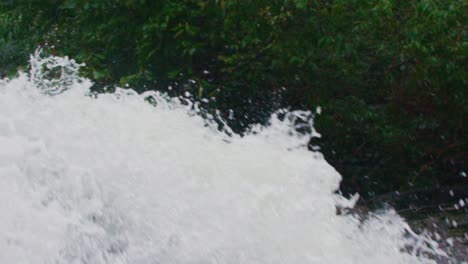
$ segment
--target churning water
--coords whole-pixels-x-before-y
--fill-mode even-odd
[[[427,255],[444,254],[429,237],[414,234],[401,217],[391,210],[370,215],[364,220],[352,215],[336,215],[336,206],[352,206],[353,202],[333,193],[338,187],[340,176],[319,154],[308,151],[305,146],[310,136],[294,132],[295,119],[310,120],[310,114],[303,112],[283,112],[284,119],[272,114],[269,126],[255,128],[245,136],[228,135],[215,129],[216,125],[199,117],[194,106],[155,92],[149,92],[139,95],[129,90],[119,89],[113,94],[89,95],[90,82],[77,77],[78,65],[72,60],[57,57],[41,58],[37,54],[31,58],[31,72],[10,80],[0,81],[0,263],[201,263],[270,263],[300,264],[307,263],[365,264],[384,263],[433,263]]]

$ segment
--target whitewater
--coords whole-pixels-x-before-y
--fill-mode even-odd
[[[0,263],[80,263],[85,264],[118,263],[200,263],[215,264],[279,263],[292,264],[315,263],[345,264],[404,263],[436,263],[432,257],[446,255],[428,235],[416,235],[399,215],[392,210],[381,211],[364,216],[337,213],[337,207],[353,207],[357,197],[348,200],[336,193],[341,177],[319,152],[312,152],[307,149],[309,138],[318,134],[311,128],[311,134],[297,133],[295,127],[298,123],[311,125],[312,113],[280,111],[272,115],[268,125],[256,126],[243,136],[217,129],[217,124],[209,118],[200,118],[196,105],[183,98],[172,98],[157,92],[136,93],[129,89],[116,89],[115,93],[95,94],[90,92],[91,82],[78,76],[79,64],[67,58],[51,57],[44,58],[37,53],[31,57],[31,71],[15,78],[0,80]]]

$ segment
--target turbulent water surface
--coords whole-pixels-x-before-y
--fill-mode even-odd
[[[76,64],[65,58],[42,58],[32,56],[32,72],[0,83],[0,263],[133,263],[284,263],[289,264],[316,263],[357,264],[392,263],[433,263],[428,255],[443,254],[428,237],[415,235],[393,210],[371,215],[365,221],[350,215],[336,215],[336,206],[351,206],[352,202],[334,194],[341,177],[318,153],[312,153],[304,146],[310,136],[293,132],[294,119],[309,117],[303,112],[285,113],[286,118],[271,117],[270,125],[256,128],[244,137],[219,132],[208,122],[194,114],[194,107],[153,92],[138,95],[128,90],[118,90],[114,94],[89,95],[90,82],[76,78]],[[149,97],[156,105],[147,103]]]

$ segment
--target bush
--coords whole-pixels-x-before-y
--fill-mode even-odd
[[[458,184],[464,180],[457,175],[464,169],[467,145],[466,132],[466,73],[467,36],[464,18],[467,5],[465,1],[422,0],[412,1],[388,0],[321,0],[317,1],[297,0],[242,1],[202,0],[153,1],[143,0],[86,1],[82,0],[56,0],[25,3],[3,2],[0,6],[0,59],[7,62],[0,67],[1,75],[11,75],[21,65],[25,65],[27,56],[38,44],[54,54],[71,56],[87,64],[84,74],[102,85],[127,83],[141,91],[152,88],[167,90],[168,85],[175,87],[172,93],[188,90],[198,97],[217,97],[217,103],[207,107],[216,107],[226,114],[233,108],[240,117],[232,126],[240,132],[253,122],[265,122],[269,111],[282,104],[295,108],[315,109],[318,104],[324,107],[324,114],[317,119],[316,126],[325,137],[318,143],[327,158],[345,177],[342,190],[370,195],[413,186]],[[278,102],[278,94],[282,94],[282,101]]]

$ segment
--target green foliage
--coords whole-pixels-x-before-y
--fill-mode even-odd
[[[466,1],[420,0],[414,1],[390,0],[275,0],[243,1],[207,0],[111,0],[94,1],[82,0],[51,0],[47,1],[3,1],[0,7],[0,74],[10,75],[26,62],[28,54],[38,46],[43,46],[51,53],[71,56],[87,64],[84,74],[101,84],[129,84],[141,91],[148,89],[165,89],[169,85],[190,91],[200,97],[218,97],[216,107],[225,112],[232,108],[242,117],[246,112],[250,117],[239,120],[234,126],[241,130],[251,122],[263,121],[267,114],[262,112],[274,107],[276,93],[286,86],[285,102],[293,108],[312,108],[320,104],[326,111],[315,122],[325,138],[319,144],[328,160],[344,174],[346,188],[350,191],[358,190],[365,195],[367,191],[384,192],[409,185],[453,184],[452,176],[464,169],[467,141],[465,133],[467,112],[466,74],[467,34],[465,22],[467,6]]]

